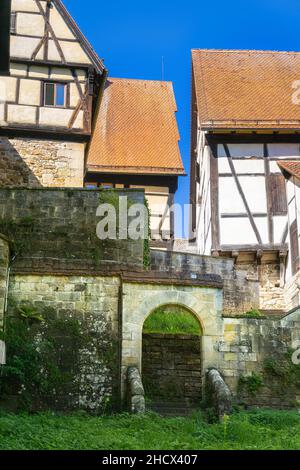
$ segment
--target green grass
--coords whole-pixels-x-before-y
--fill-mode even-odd
[[[179,334],[190,334],[201,335],[200,326],[197,319],[190,313],[184,310],[177,307],[168,307],[166,308],[160,308],[153,312],[146,320],[144,324],[143,333],[156,333]]]
[[[219,450],[223,449],[242,450],[270,449],[275,450],[300,449],[300,415],[295,411],[275,411],[262,410],[236,413],[223,423],[208,424],[200,412],[191,418],[162,418],[152,413],[144,416],[131,416],[127,414],[103,417],[91,417],[81,413],[67,416],[48,413],[29,415],[24,414],[16,415],[0,413],[0,450],[9,450],[119,450],[197,450],[208,449]]]

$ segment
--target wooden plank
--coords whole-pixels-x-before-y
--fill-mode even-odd
[[[55,44],[61,59],[64,64],[66,64],[66,60],[64,56],[64,54],[57,38],[51,25],[49,19],[48,21],[47,16],[42,7],[39,0],[35,0],[40,12],[44,19],[45,23],[47,23],[48,27],[48,29]]]
[[[290,229],[290,243],[291,259],[292,275],[294,275],[298,272],[299,268],[299,244],[298,233],[297,220],[296,220],[291,224]]]
[[[262,244],[262,240],[261,238],[253,217],[251,212],[247,201],[237,175],[235,169],[230,153],[229,149],[227,144],[223,144],[230,168],[234,179],[239,193],[241,197],[247,213],[252,228],[255,234],[257,240],[259,244]]]
[[[216,157],[216,148],[210,148],[210,185],[211,207],[211,221],[212,243],[212,252],[219,250],[220,244],[220,234],[219,211],[219,192],[218,169],[218,161]]]
[[[221,245],[220,250],[226,252],[236,251],[243,252],[252,251],[256,252],[260,250],[271,252],[286,250],[288,249],[288,245],[286,243],[284,244],[252,244],[230,245]]]
[[[272,208],[272,182],[270,176],[270,164],[268,158],[269,157],[267,144],[264,144],[264,159],[265,179],[266,193],[267,203],[268,231],[268,235],[269,243],[274,243],[274,226]]]
[[[228,143],[226,144],[243,143],[281,143],[300,143],[300,131],[296,132],[293,134],[280,134],[276,133],[270,134],[258,134],[254,133],[236,134],[232,133],[226,134],[216,134],[210,133],[206,135],[206,139],[208,143],[217,143],[221,144]]]
[[[83,93],[80,82],[79,81],[76,73],[74,69],[72,69],[72,75],[78,91],[80,98],[81,106],[83,110],[84,114],[84,128],[87,132],[91,130],[91,116],[87,103],[88,94],[87,96],[87,91],[86,89],[86,93]]]
[[[248,217],[248,213],[221,213],[221,218],[246,218]],[[267,213],[252,213],[252,216],[255,217],[267,217]]]

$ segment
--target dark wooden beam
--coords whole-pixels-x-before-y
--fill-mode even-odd
[[[82,131],[70,130],[65,130],[61,128],[38,128],[35,126],[29,127],[22,127],[19,125],[15,127],[0,127],[1,136],[6,136],[10,138],[17,138],[21,137],[30,138],[54,140],[63,140],[77,142],[87,142],[91,139],[91,135]]]
[[[256,252],[260,250],[268,252],[280,252],[288,249],[288,245],[286,243],[284,244],[256,244],[226,245],[221,245],[220,250],[223,252],[230,252],[234,251],[245,252],[253,252],[258,253]]]
[[[1,52],[0,57],[0,75],[9,75],[10,55],[10,38],[11,4],[11,0],[1,0],[0,13],[0,48]]]
[[[206,134],[206,139],[208,143],[217,143],[221,144],[228,143],[262,143],[300,143],[300,124],[299,126],[299,130],[295,132],[295,134],[288,133],[284,134],[272,133],[261,134],[253,133],[247,133],[243,134],[233,133],[216,134],[210,133]]]
[[[274,223],[273,219],[272,198],[272,188],[270,176],[270,164],[268,158],[269,157],[268,148],[267,144],[265,142],[264,147],[264,162],[265,176],[266,194],[267,202],[268,224],[268,235],[269,243],[273,244],[274,242]]]
[[[211,220],[212,242],[212,252],[218,252],[220,245],[220,234],[219,211],[219,192],[218,169],[218,159],[214,156],[217,150],[210,148],[210,185],[211,207]]]

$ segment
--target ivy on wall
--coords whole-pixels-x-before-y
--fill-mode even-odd
[[[83,321],[70,316],[58,318],[54,309],[46,307],[38,311],[28,302],[14,307],[14,315],[8,317],[4,336],[7,346],[7,363],[2,369],[2,375],[0,385],[0,404],[5,407],[33,411],[47,409],[74,409],[81,407],[96,412],[106,411],[113,403],[113,392],[115,376],[116,346],[109,329],[103,329],[103,323],[100,331],[91,319]]]

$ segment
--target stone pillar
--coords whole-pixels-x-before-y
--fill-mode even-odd
[[[3,328],[4,323],[4,319],[5,301],[6,297],[7,281],[9,261],[9,246],[8,242],[6,238],[0,234],[0,332]]]

